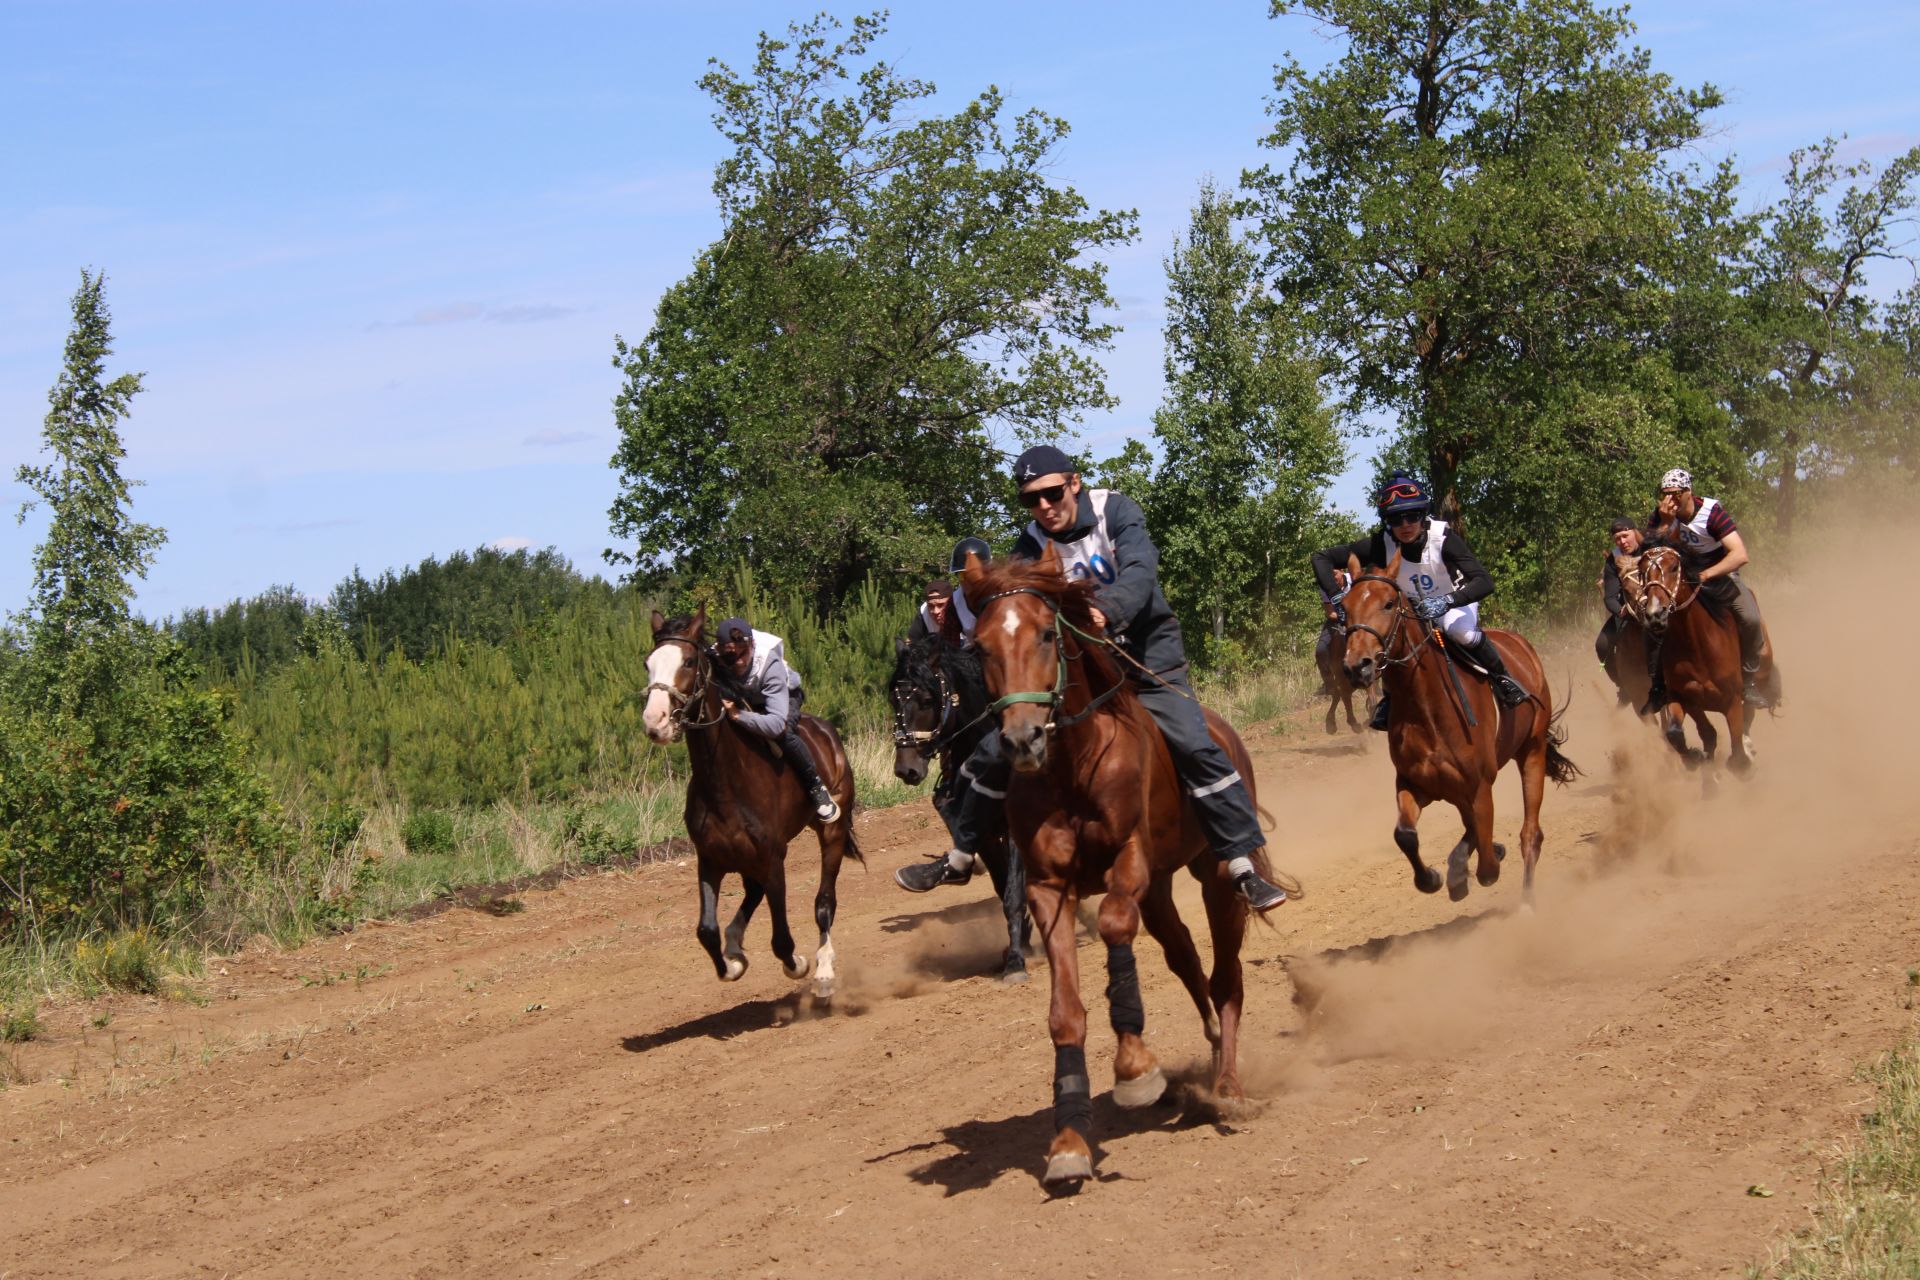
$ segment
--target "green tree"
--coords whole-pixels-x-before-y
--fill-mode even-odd
[[[539,622],[587,595],[610,590],[605,583],[584,578],[556,549],[504,551],[484,546],[471,553],[456,551],[442,561],[431,556],[400,571],[387,570],[371,581],[357,569],[332,592],[328,614],[365,657],[396,648],[416,659],[430,655],[451,638],[499,645],[519,628]]]
[[[1754,247],[1752,284],[1763,373],[1740,405],[1741,444],[1759,459],[1775,491],[1777,524],[1783,536],[1793,530],[1801,482],[1846,472],[1861,463],[1899,461],[1912,469],[1911,433],[1900,429],[1919,412],[1902,301],[1882,305],[1868,293],[1866,272],[1876,260],[1914,261],[1903,237],[1913,218],[1920,167],[1920,146],[1893,159],[1875,178],[1869,162],[1844,163],[1836,157],[1840,141],[1831,137],[1791,154],[1783,196],[1763,217],[1764,230]]]
[[[142,374],[128,373],[107,379],[104,363],[111,353],[110,314],[103,296],[104,276],[83,270],[71,307],[72,325],[65,345],[63,370],[49,394],[50,408],[43,422],[44,449],[54,458],[43,466],[20,465],[15,478],[35,495],[19,511],[20,522],[42,502],[52,514],[48,531],[33,560],[33,606],[20,620],[27,626],[43,677],[91,637],[126,625],[134,580],[143,577],[165,533],[131,518],[131,484],[118,471],[124,452],[117,425],[141,387]]]
[[[686,582],[723,583],[743,555],[768,585],[837,600],[868,574],[941,561],[952,538],[986,527],[996,505],[1002,445],[1056,436],[1087,409],[1111,404],[1093,352],[1109,344],[1112,328],[1097,317],[1110,302],[1103,265],[1088,255],[1132,238],[1134,215],[1097,211],[1049,174],[1066,122],[1033,110],[1003,121],[1003,96],[991,87],[951,116],[926,110],[935,89],[870,54],[885,25],[879,15],[855,19],[849,32],[827,16],[791,28],[786,41],[762,34],[753,66],[745,76],[716,61],[701,83],[717,105],[713,119],[734,150],[715,170],[724,234],[662,299],[651,333],[639,344],[616,341],[615,361],[626,377],[616,403],[620,492],[610,512],[613,533],[634,545],[607,555],[651,582],[677,571]]]
[[[1710,85],[1688,91],[1654,70],[1623,11],[1567,0],[1274,0],[1273,14],[1307,13],[1345,43],[1326,70],[1311,73],[1290,56],[1278,66],[1270,146],[1285,158],[1248,175],[1280,297],[1296,306],[1317,349],[1336,362],[1353,410],[1387,415],[1399,433],[1387,452],[1427,473],[1445,518],[1470,514],[1477,548],[1506,572],[1502,601],[1544,602],[1582,579],[1604,517],[1645,496],[1663,466],[1684,460],[1726,484],[1740,468],[1716,378],[1727,362],[1725,320],[1736,296],[1728,264],[1749,230],[1733,213],[1734,175],[1728,163],[1704,172],[1692,158],[1718,94]]]
[[[1333,415],[1322,402],[1317,361],[1302,356],[1287,316],[1267,299],[1259,281],[1259,255],[1233,228],[1233,199],[1205,182],[1185,239],[1167,260],[1166,401],[1153,420],[1161,457],[1147,501],[1171,604],[1187,619],[1205,657],[1213,657],[1231,632],[1243,632],[1271,605],[1274,580],[1297,581],[1306,556],[1326,532],[1324,490],[1344,459]]]

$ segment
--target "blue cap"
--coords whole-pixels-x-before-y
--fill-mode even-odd
[[[739,639],[752,640],[752,628],[745,618],[733,617],[722,621],[714,631],[715,643],[726,643],[731,640]]]
[[[1062,450],[1050,445],[1039,445],[1028,449],[1015,460],[1012,473],[1016,485],[1023,486],[1035,480],[1051,474],[1073,474],[1076,470],[1075,464]]]

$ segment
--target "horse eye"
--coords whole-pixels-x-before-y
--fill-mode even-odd
[[[1045,645],[1054,643],[1057,638],[1057,631],[1053,628],[1049,627],[1042,632],[1039,638],[1041,644]]]

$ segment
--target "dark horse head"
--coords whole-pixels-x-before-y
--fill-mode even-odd
[[[643,725],[651,740],[665,745],[679,740],[684,732],[690,711],[697,711],[711,684],[711,665],[704,646],[705,609],[697,614],[666,619],[656,610],[651,618],[654,647],[647,659],[648,684],[644,696]]]
[[[947,757],[957,748],[969,752],[986,727],[979,721],[987,701],[976,655],[933,634],[911,644],[897,644],[896,662],[890,685],[895,752],[894,773],[904,784],[917,785],[926,779],[934,756]]]

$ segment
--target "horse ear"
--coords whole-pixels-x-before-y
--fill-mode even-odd
[[[1400,549],[1396,546],[1388,563],[1385,567],[1385,575],[1391,578],[1398,578],[1403,559]]]
[[[906,652],[909,647],[908,643],[904,638],[896,637],[895,646],[896,656]]]
[[[1050,538],[1046,543],[1042,553],[1037,562],[1040,567],[1054,573],[1062,572],[1061,562],[1056,545]]]
[[[666,620],[660,612],[656,609],[651,612],[651,628],[653,636],[657,639],[664,628]]]
[[[688,638],[698,643],[702,638],[708,621],[706,607],[702,605],[695,614],[688,634]]]
[[[969,549],[965,556],[961,573],[962,589],[966,596],[969,609],[977,609],[975,593],[985,576],[984,563],[974,550]]]

